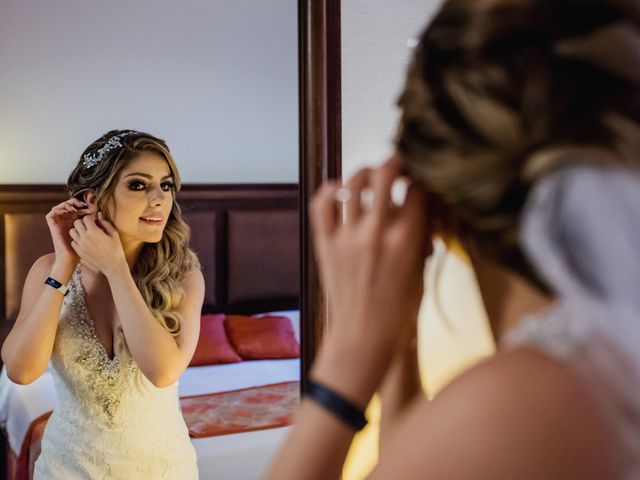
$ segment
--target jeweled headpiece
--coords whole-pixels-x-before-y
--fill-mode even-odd
[[[91,168],[101,162],[109,152],[115,148],[122,147],[121,139],[126,136],[137,133],[136,131],[127,131],[129,132],[122,133],[115,135],[108,140],[95,154],[86,154],[82,157],[84,168]]]

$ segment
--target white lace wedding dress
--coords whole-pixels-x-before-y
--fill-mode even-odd
[[[47,424],[41,446],[41,453],[35,465],[35,480],[153,480],[157,479],[189,480],[198,478],[196,455],[180,410],[177,384],[164,388],[157,388],[141,373],[128,350],[122,330],[118,330],[114,338],[114,356],[111,360],[98,337],[87,311],[80,272],[78,267],[69,283],[70,292],[65,299],[52,356],[52,365],[57,397],[57,404]]]

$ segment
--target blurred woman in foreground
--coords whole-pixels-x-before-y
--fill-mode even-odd
[[[332,310],[332,328],[325,337],[310,375],[309,387],[294,428],[272,466],[268,479],[338,478],[353,435],[365,422],[362,412],[376,390],[384,394],[380,460],[370,478],[487,479],[640,479],[640,252],[640,2],[619,0],[448,0],[420,38],[399,103],[402,110],[395,157],[378,169],[363,169],[343,186],[331,182],[319,190],[311,205],[317,254]],[[423,268],[435,235],[457,238],[468,251],[498,347],[497,354],[462,374],[430,402],[422,393],[417,374],[413,333],[423,290]],[[390,197],[391,184],[405,174],[412,181],[403,205],[394,205]],[[373,191],[373,203],[360,202],[362,191]]]

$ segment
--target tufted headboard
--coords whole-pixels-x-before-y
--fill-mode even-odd
[[[298,188],[295,184],[234,184],[228,185],[184,185],[177,198],[184,215],[192,230],[191,246],[197,253],[202,266],[206,287],[203,312],[251,313],[298,308],[300,291]],[[0,343],[4,341],[18,313],[24,280],[33,262],[42,255],[54,251],[44,216],[52,206],[65,200],[64,186],[59,185],[0,185]]]

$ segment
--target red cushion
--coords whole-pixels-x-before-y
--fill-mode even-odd
[[[194,355],[189,366],[212,365],[217,364],[234,363],[242,361],[242,359],[230,344],[224,329],[225,314],[209,314],[201,316],[200,334]]]
[[[226,315],[225,328],[230,342],[243,359],[269,359],[298,358],[300,354],[300,345],[296,339],[290,319],[286,317],[277,316],[252,317],[237,315]]]

